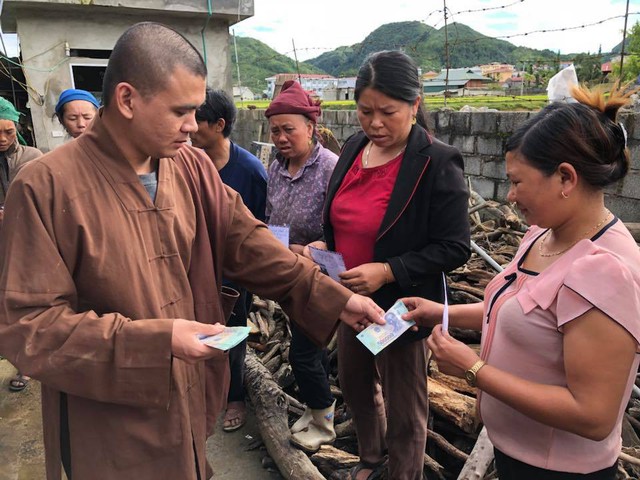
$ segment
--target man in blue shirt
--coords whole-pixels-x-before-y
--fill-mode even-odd
[[[237,111],[232,99],[222,90],[216,90],[208,88],[206,94],[206,102],[196,111],[196,120],[198,124],[198,131],[191,134],[192,145],[202,148],[213,162],[223,182],[238,192],[245,204],[257,219],[264,221],[267,185],[267,176],[266,171],[260,160],[248,151],[233,143],[229,138],[235,122]],[[243,427],[246,418],[245,393],[243,383],[246,340],[229,351],[229,359],[231,375],[227,410],[224,417],[223,430],[229,432]],[[231,326],[246,326],[246,319],[252,303],[252,294],[237,286],[225,281],[225,285],[233,287],[241,293],[237,301],[232,315],[227,324]]]

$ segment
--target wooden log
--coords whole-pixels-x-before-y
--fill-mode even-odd
[[[455,391],[471,396],[475,397],[477,392],[475,387],[472,387],[463,379],[445,374],[439,371],[437,362],[433,361],[429,363],[429,382],[432,378],[445,386],[450,388]]]
[[[481,299],[484,298],[484,290],[479,288],[474,287],[462,284],[463,283],[452,282],[449,286],[451,289],[460,290],[473,295]]]
[[[445,470],[444,467],[428,455],[425,452],[424,457],[424,466],[432,472],[438,480],[445,480],[444,474]]]
[[[265,364],[271,360],[279,351],[280,350],[280,346],[278,343],[274,343],[274,344],[270,346],[268,351],[265,355],[261,357],[261,361],[264,365]]]
[[[469,455],[463,452],[456,447],[450,443],[441,435],[432,430],[428,430],[427,442],[431,440],[441,449],[447,454],[454,458],[463,462],[467,462]]]
[[[284,389],[292,385],[295,381],[291,365],[287,363],[282,363],[277,371],[273,374],[273,378],[280,387],[280,388]]]
[[[334,430],[335,428],[336,436],[339,438],[351,436],[356,436],[355,426],[352,419],[346,421],[339,424],[335,425]]]
[[[490,441],[485,427],[483,428],[480,433],[473,449],[461,471],[457,479],[460,480],[479,480],[483,479],[494,458],[493,446]]]
[[[323,476],[303,452],[291,446],[289,442],[290,433],[288,425],[288,403],[284,393],[273,380],[271,374],[261,363],[253,351],[248,350],[245,362],[245,385],[255,410],[256,419],[262,439],[269,454],[276,464],[283,477],[288,480],[304,479],[313,480],[326,480]]]
[[[430,379],[428,383],[429,402],[435,413],[447,419],[459,428],[465,432],[470,433],[475,431],[477,426],[475,414],[476,401],[472,398],[454,391],[434,379]]]
[[[329,476],[333,471],[351,468],[359,462],[359,457],[334,447],[333,446],[323,445],[318,452],[311,456],[311,460],[315,466],[319,469],[322,474]]]

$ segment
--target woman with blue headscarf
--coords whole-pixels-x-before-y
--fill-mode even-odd
[[[0,226],[4,216],[4,200],[10,184],[20,169],[28,162],[42,155],[41,151],[35,148],[24,145],[24,140],[20,135],[18,131],[18,123],[20,115],[13,104],[0,96]],[[29,377],[25,376],[19,372],[9,381],[9,389],[13,391],[20,391],[24,389],[28,383]]]
[[[71,137],[76,138],[80,136],[91,122],[95,116],[100,105],[97,99],[88,91],[77,89],[67,89],[61,93],[57,104],[55,108],[55,113],[60,123]]]

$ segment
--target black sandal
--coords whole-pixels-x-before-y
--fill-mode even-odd
[[[19,392],[25,389],[29,382],[30,377],[21,374],[17,374],[15,377],[10,380],[8,389],[13,392]]]
[[[357,476],[359,472],[365,469],[370,469],[373,471],[366,478],[365,480],[381,480],[384,470],[384,462],[376,465],[368,464],[360,462],[351,469],[349,473],[351,480],[356,480]]]

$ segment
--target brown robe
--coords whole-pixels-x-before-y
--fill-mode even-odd
[[[8,197],[4,227],[0,233],[0,352],[25,373],[41,381],[44,431],[48,480],[61,479],[60,412],[61,391],[66,393],[73,480],[167,479],[196,480],[196,462],[201,478],[205,478],[206,407],[205,392],[205,364],[189,365],[171,355],[171,336],[174,317],[217,322],[223,318],[217,287],[207,289],[204,282],[216,277],[215,269],[191,262],[209,247],[212,260],[224,259],[224,275],[258,293],[278,299],[297,318],[315,318],[306,331],[321,343],[327,341],[350,293],[324,277],[306,261],[279,246],[264,226],[248,215],[236,193],[223,187],[217,176],[198,178],[203,159],[196,149],[183,148],[177,162],[195,174],[185,181],[172,159],[159,159],[158,190],[155,205],[98,116],[86,134],[34,161],[16,177]],[[213,181],[210,202],[195,206],[187,181],[202,187]],[[215,222],[204,223],[204,212],[217,222],[229,215],[226,239],[216,238]],[[203,224],[212,232],[204,237]]]

